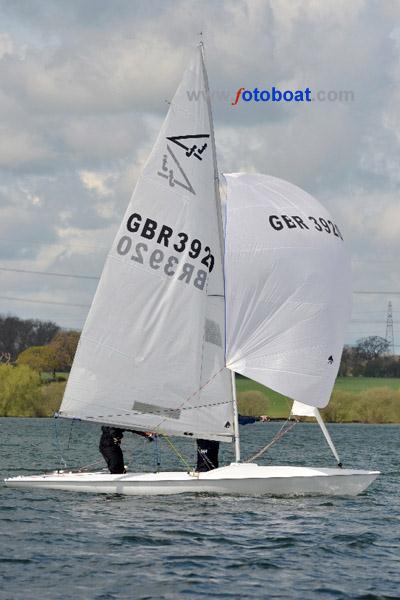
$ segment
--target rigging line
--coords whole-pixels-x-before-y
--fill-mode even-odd
[[[189,396],[178,406],[173,410],[183,410],[184,406],[194,397],[197,395],[208,385],[226,368],[225,365],[219,369],[216,373],[210,377],[208,381],[207,381],[194,392]],[[165,422],[168,417],[166,417],[158,424],[156,429],[160,428]],[[198,407],[193,407],[196,408]]]
[[[173,451],[178,457],[184,465],[188,470],[188,472],[193,472],[193,470],[190,465],[189,463],[183,455],[176,447],[167,435],[161,432],[161,434],[162,438],[167,442]]]
[[[57,417],[54,417],[55,432],[55,436],[56,448],[58,452],[59,456],[60,465],[64,468],[66,469],[67,468],[67,464],[63,456],[59,436]]]
[[[153,439],[154,441],[154,450],[155,468],[155,472],[158,473],[161,465],[161,454],[159,442],[159,436],[156,434]]]
[[[363,323],[380,324],[384,324],[386,323],[386,319],[385,317],[381,317],[383,318],[379,320],[365,319],[352,319],[350,320],[350,324],[352,323],[356,324]]]
[[[77,472],[81,472],[88,469],[88,467],[92,467],[97,465],[104,464],[102,460],[98,460],[92,463],[87,464],[81,467],[77,470]]]
[[[244,463],[248,463],[252,462],[261,456],[266,452],[278,441],[292,429],[299,421],[295,416],[293,420],[288,427],[287,425],[290,421],[290,415],[280,429],[269,443],[258,451],[258,452],[245,460]]]
[[[353,263],[368,263],[366,264],[375,263],[389,263],[398,262],[398,259],[354,259],[354,258],[350,260]]]
[[[201,380],[202,382],[203,373],[204,357],[205,353],[206,335],[206,321],[204,317],[204,325],[202,342],[201,353],[201,360],[199,374],[199,397],[200,399]],[[209,281],[209,274],[207,278],[206,289],[206,296],[207,294],[208,287]],[[206,298],[206,303],[207,301],[207,296]]]
[[[353,291],[354,296],[355,295],[400,295],[400,291]]]
[[[23,302],[31,303],[44,304],[62,306],[69,306],[79,308],[90,308],[90,305],[75,303],[71,303],[55,301],[35,300],[23,298],[3,296],[0,296],[0,300],[7,300]]]
[[[68,439],[66,450],[68,451],[70,446],[70,444],[72,437],[72,430],[73,426],[76,421],[75,419],[72,419],[71,422]]]
[[[132,408],[130,412],[126,412],[126,407],[113,406],[113,407],[121,412],[109,414],[88,416],[74,417],[66,417],[68,418],[72,418],[76,420],[86,420],[90,421],[94,419],[105,419],[117,417],[122,417],[135,415],[139,415],[162,416],[155,413],[143,413]],[[170,412],[172,413],[178,410],[192,410],[217,406],[225,405],[230,403],[229,399],[223,401],[200,405],[192,406],[183,406],[175,408],[167,408],[161,409],[166,413]],[[96,404],[97,407],[109,408],[109,406],[98,401]],[[160,424],[156,426],[157,430],[161,425]],[[167,414],[166,418],[170,418]],[[64,417],[61,414],[60,417]],[[228,437],[231,434],[227,434]]]
[[[62,273],[52,272],[46,272],[34,270],[22,269],[12,268],[0,267],[0,271],[17,273],[32,274],[48,276],[62,277],[71,278],[83,279],[94,280],[98,281],[100,277],[99,276],[95,276],[75,274]]]
[[[24,246],[49,246],[54,247],[56,246],[64,248],[85,248],[95,250],[99,249],[108,251],[110,247],[99,245],[92,245],[72,242],[72,243],[53,242],[39,241],[30,241],[22,240]],[[21,245],[21,239],[16,239],[12,240],[7,238],[0,238],[0,242],[8,243],[14,245]]]
[[[388,311],[379,309],[377,310],[363,310],[361,311],[357,310],[355,315],[352,316],[352,318],[357,318],[361,315],[370,314],[382,314],[386,315]]]

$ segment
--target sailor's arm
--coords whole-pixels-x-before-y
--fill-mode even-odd
[[[252,424],[259,421],[264,422],[269,421],[270,419],[267,415],[263,415],[256,417],[249,416],[239,415],[238,420],[239,418],[239,424],[242,425]]]

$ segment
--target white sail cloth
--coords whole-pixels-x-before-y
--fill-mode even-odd
[[[61,416],[84,419],[137,429],[231,441],[233,429],[232,391],[229,371],[225,367],[225,320],[221,241],[222,228],[216,194],[215,151],[210,110],[204,93],[193,99],[188,92],[192,90],[208,91],[201,49],[198,49],[171,103],[167,117],[140,178],[106,261],[97,291],[84,327],[60,412]]]
[[[255,174],[226,174],[225,233],[225,262],[227,317],[227,367],[263,384],[293,399],[312,406],[323,407],[328,403],[340,363],[345,329],[351,308],[350,269],[340,231],[330,215],[317,200],[296,186],[274,177]]]
[[[301,416],[312,417],[316,418],[319,413],[318,409],[314,406],[308,405],[294,400],[291,411],[291,415],[296,416]]]

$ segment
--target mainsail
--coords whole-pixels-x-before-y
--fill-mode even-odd
[[[112,424],[128,428],[230,441],[234,430],[230,373],[225,367],[225,307],[222,263],[220,210],[215,185],[217,175],[211,112],[207,95],[208,87],[201,48],[199,47],[174,97],[155,145],[140,177],[109,254],[82,334],[60,411],[61,416]],[[192,90],[202,91],[195,100],[188,94]]]
[[[324,407],[328,403],[340,363],[345,330],[351,306],[350,270],[340,230],[330,215],[317,200],[296,186],[278,178],[255,174],[226,174],[225,237],[225,263],[227,318],[227,367],[300,402],[317,407]]]

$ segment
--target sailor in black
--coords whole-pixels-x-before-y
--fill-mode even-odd
[[[219,453],[219,441],[199,439],[197,439],[197,461],[196,472],[205,472],[219,467],[219,463],[218,455]],[[244,425],[251,424],[260,421],[264,422],[269,421],[269,417],[265,415],[258,417],[243,416],[239,414],[239,424]]]
[[[219,446],[219,441],[201,439],[197,439],[197,463],[196,472],[205,472],[213,469],[218,468],[219,464],[218,458]]]
[[[125,468],[123,455],[121,447],[121,443],[123,436],[124,430],[117,428],[106,426],[102,426],[102,433],[99,445],[99,449],[107,464],[110,473],[115,474],[121,474],[125,472]],[[129,430],[133,433],[143,436],[152,441],[153,437],[151,433]]]
[[[120,446],[123,436],[123,430],[118,428],[103,426],[99,445],[99,449],[107,464],[110,473],[115,474],[124,473],[125,471],[123,454]]]

